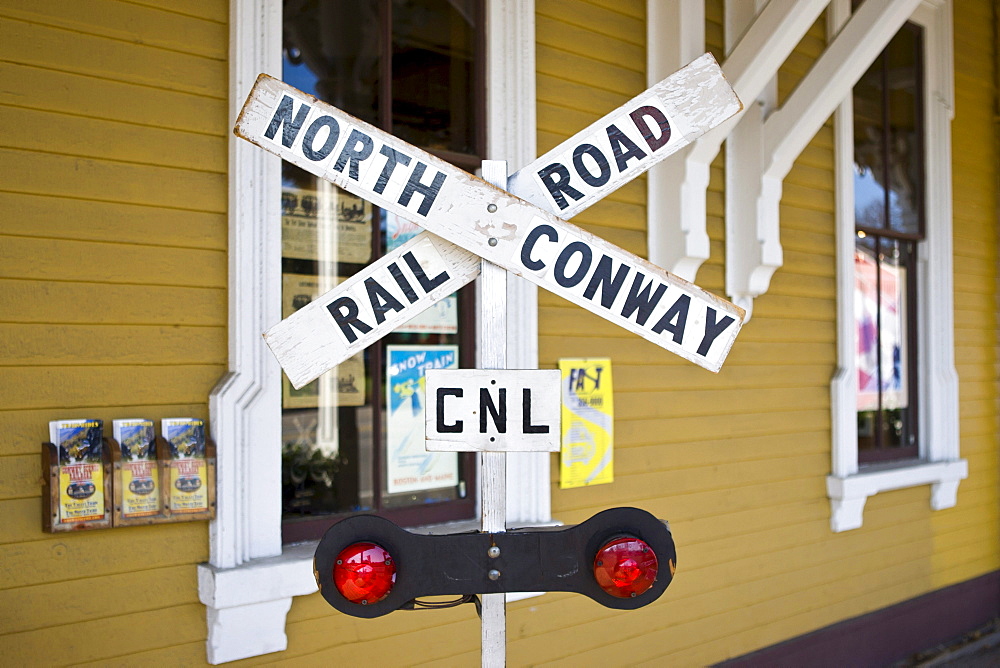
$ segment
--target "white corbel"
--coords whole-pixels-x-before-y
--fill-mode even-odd
[[[738,209],[727,207],[727,216],[739,216],[741,220],[727,219],[727,230],[738,228],[741,232],[733,239],[727,238],[727,294],[749,312],[754,298],[767,291],[771,276],[781,263],[780,243],[778,239],[780,202],[783,181],[796,159],[889,41],[918,6],[922,0],[866,0],[828,46],[782,107],[764,119],[760,140],[763,167],[759,176],[756,205]],[[756,169],[757,162],[740,154],[750,169]],[[735,160],[729,167],[739,170],[745,168]],[[750,230],[758,239],[746,242]],[[748,179],[733,178],[742,186]]]
[[[649,220],[649,255],[651,261],[689,280],[694,280],[698,269],[709,255],[709,243],[706,227],[706,194],[710,178],[710,168],[723,142],[738,122],[738,115],[704,136],[673,159],[662,163],[650,171],[648,204]],[[760,96],[781,65],[822,11],[828,0],[770,0],[744,32],[721,66],[746,107]],[[701,0],[666,3],[651,0],[647,2],[649,55],[648,72],[650,83],[654,83],[701,53],[704,48],[704,9]],[[755,5],[744,1],[734,3],[733,11],[746,4]]]
[[[698,268],[709,255],[709,240],[705,225],[705,193],[709,179],[709,165],[689,159],[694,145],[689,145],[674,156],[651,169],[647,176],[648,244],[651,261],[692,282]],[[703,54],[705,50],[705,17],[703,0],[681,0],[666,3],[652,0],[647,3],[647,80],[651,86]]]

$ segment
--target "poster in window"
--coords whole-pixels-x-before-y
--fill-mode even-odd
[[[565,489],[613,482],[614,454],[613,439],[614,405],[611,360],[606,358],[588,358],[584,359],[560,359],[558,364],[561,372],[561,427],[560,488]]]
[[[315,408],[321,406],[360,406],[365,404],[365,385],[364,352],[362,351],[343,362],[330,373],[336,373],[336,388],[327,388],[331,380],[324,376],[298,389],[294,388],[286,376],[282,375],[283,399],[283,408]],[[285,273],[282,277],[282,318],[286,318],[343,280],[343,278],[327,279],[310,275]]]
[[[857,411],[888,410],[908,407],[906,307],[906,269],[902,267],[879,262],[868,252],[856,251],[855,256],[855,291],[856,357],[858,380]]]
[[[430,307],[394,330],[399,333],[454,334],[458,332],[458,301],[456,293],[440,300]],[[390,212],[385,212],[386,220],[386,243],[387,251],[394,250],[419,234],[423,230],[419,226]]]
[[[282,212],[282,256],[286,258],[331,262],[354,263],[366,264],[371,258],[373,208],[371,203],[327,183],[318,183],[316,189],[306,189],[283,185],[281,198]]]
[[[425,372],[429,369],[449,369],[458,367],[458,345],[421,346],[388,345],[386,349],[386,390],[387,424],[386,455],[387,467],[387,490],[389,494],[418,491],[458,485],[458,454],[446,452],[426,452],[425,447],[424,406]]]

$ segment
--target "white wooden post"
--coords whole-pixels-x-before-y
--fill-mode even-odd
[[[506,320],[507,270],[483,259],[477,286],[478,324],[480,331],[479,367],[486,369],[507,369],[507,337]],[[481,531],[491,533],[505,532],[506,527],[506,452],[501,452],[480,452],[481,500]],[[506,634],[505,594],[482,594],[481,653],[483,668],[505,666]],[[507,185],[507,161],[483,160],[482,165],[483,180],[505,190]]]

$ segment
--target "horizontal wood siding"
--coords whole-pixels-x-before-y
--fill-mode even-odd
[[[39,3],[13,0],[0,6],[0,115],[9,131],[0,135],[0,205],[7,214],[0,225],[0,422],[0,602],[0,645],[12,665],[204,665],[206,608],[198,602],[194,565],[208,557],[205,522],[51,537],[40,532],[37,451],[50,418],[205,415],[207,396],[226,363],[226,1],[174,0],[167,9],[152,0]],[[559,491],[553,458],[553,515],[572,524],[610,506],[637,505],[671,521],[679,552],[678,576],[659,602],[635,611],[612,611],[575,594],[548,594],[508,606],[508,665],[707,665],[1000,569],[997,356],[997,147],[993,139],[995,48],[990,0],[964,0],[955,6],[957,96],[954,140],[956,362],[960,378],[962,453],[971,467],[954,509],[930,511],[928,485],[876,495],[867,502],[862,530],[832,534],[824,480],[830,469],[830,380],[836,366],[833,137],[831,122],[822,128],[785,179],[780,222],[785,259],[719,375],[708,373],[544,291],[540,293],[540,366],[552,369],[560,357],[611,356],[616,386],[616,481],[608,485]],[[645,88],[645,0],[537,0],[538,153],[542,153]],[[317,595],[295,598],[287,618],[288,650],[231,665],[478,665],[481,628],[471,606],[363,620],[337,614]],[[640,178],[573,220],[636,254],[646,255],[645,180]],[[697,276],[699,286],[724,295],[724,159],[713,164],[707,205],[711,255]],[[826,43],[821,18],[779,74],[779,95],[785,99]],[[721,56],[723,0],[707,0],[705,33],[716,56]]]
[[[962,455],[969,460],[970,478],[961,484],[957,508],[934,512],[929,507],[929,485],[870,497],[861,530],[833,534],[824,481],[830,470],[830,381],[836,366],[833,129],[829,120],[795,163],[784,184],[780,213],[785,265],[774,275],[768,293],[755,301],[752,321],[743,329],[720,375],[708,374],[550,295],[541,293],[541,366],[553,366],[561,356],[611,356],[614,366],[616,393],[616,478],[614,484],[560,491],[553,467],[553,513],[566,523],[578,522],[609,506],[638,505],[670,521],[678,546],[678,576],[659,602],[634,612],[611,612],[577,596],[551,595],[518,605],[511,616],[509,657],[513,665],[708,665],[1000,568],[997,456],[996,213],[997,153],[992,130],[994,43],[990,31],[971,29],[992,22],[988,1],[956,4],[956,64],[958,96],[954,126],[956,361],[961,381]],[[643,38],[642,31],[595,14],[588,28],[602,36],[584,40],[592,61],[583,78],[578,63],[539,56],[539,150],[545,150],[574,131],[561,129],[560,118],[576,118],[575,128],[638,91],[620,71],[625,60],[603,54],[612,36],[622,40],[617,53]],[[707,204],[712,256],[698,273],[697,284],[719,294],[724,294],[724,163],[720,157],[713,166]],[[778,75],[779,98],[784,101],[825,48],[825,25],[822,17],[803,39]],[[618,220],[599,205],[579,216],[584,225],[613,242],[644,254],[643,219]],[[555,14],[539,24],[539,44],[562,42],[544,31],[566,23],[579,31],[588,12]],[[708,41],[718,57],[722,38],[722,1],[711,0],[706,7]],[[641,210],[643,189],[616,196]],[[614,86],[603,69],[605,60],[614,64]],[[539,2],[540,16],[559,5]]]
[[[0,5],[0,199],[0,434],[0,643],[9,665],[60,665],[127,661],[153,649],[179,660],[172,647],[195,648],[187,663],[204,662],[205,609],[198,599],[195,564],[208,558],[207,522],[53,535],[41,533],[39,445],[48,438],[48,420],[77,417],[102,418],[110,435],[111,419],[125,417],[207,416],[207,396],[226,368],[228,4],[225,0],[157,2],[8,0]]]

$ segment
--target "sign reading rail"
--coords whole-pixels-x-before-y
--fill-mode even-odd
[[[533,205],[347,114],[264,74],[259,77],[236,124],[236,134],[300,167],[421,226],[460,249],[498,265],[707,369],[718,372],[743,322],[743,310],[553,215],[549,210],[575,214],[736,113],[742,106],[708,53],[532,163],[509,179],[513,192],[539,204]],[[450,269],[427,254],[427,267],[412,249],[408,260],[405,251],[385,258],[265,333],[265,337],[295,387],[303,385],[474,277],[475,270]],[[428,284],[421,283],[410,260],[421,267]],[[440,257],[446,244],[430,242]],[[327,337],[340,338],[337,346],[321,340]]]

